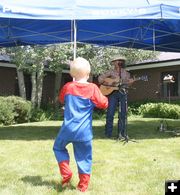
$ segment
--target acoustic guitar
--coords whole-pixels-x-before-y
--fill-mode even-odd
[[[124,89],[128,88],[129,84],[130,83],[124,83],[124,82],[119,79],[121,78],[107,78],[103,81],[107,84],[101,84],[100,87],[100,91],[101,91],[103,95],[107,95],[111,94],[114,90]],[[140,80],[144,81],[148,81],[148,79],[147,75],[142,75],[144,76],[137,77],[133,77],[133,80],[136,81]]]

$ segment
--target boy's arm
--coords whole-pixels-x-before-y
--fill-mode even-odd
[[[64,86],[63,87],[60,92],[59,95],[59,99],[60,103],[64,104],[64,99],[66,91],[66,85]]]
[[[98,87],[94,84],[94,91],[93,95],[91,99],[97,108],[106,109],[108,106],[108,98],[102,94]]]

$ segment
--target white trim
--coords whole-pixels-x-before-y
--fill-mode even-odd
[[[70,73],[70,70],[66,69],[64,69],[63,68],[62,73]]]
[[[0,62],[0,67],[9,68],[16,68],[18,67],[14,64],[2,62]],[[44,68],[44,71],[49,72],[54,72],[48,69],[48,68]]]
[[[180,66],[180,60],[176,60],[174,61],[159,62],[155,63],[155,62],[148,64],[149,63],[145,63],[138,65],[134,65],[126,67],[126,70],[131,71],[131,70],[135,70],[150,69],[164,67],[176,66]]]
[[[154,63],[156,62],[151,63],[147,64],[149,63],[145,63],[137,65],[133,65],[126,67],[126,70],[130,71],[133,70],[137,70],[150,69],[164,67],[176,66],[180,66],[180,60],[177,60],[173,61],[160,62]],[[16,68],[16,65],[14,64],[2,62],[0,62],[0,67],[11,68]],[[71,72],[67,69],[64,69],[63,68],[62,73],[68,73]],[[53,72],[49,70],[50,69],[45,68],[45,71],[48,71]]]
[[[0,67],[4,67],[7,68],[5,67],[10,68],[16,68],[16,65],[14,64],[2,62],[0,62]]]

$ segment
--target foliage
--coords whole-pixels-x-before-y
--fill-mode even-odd
[[[72,60],[73,53],[72,52],[72,45],[68,44],[59,44],[57,45],[53,45],[48,48],[49,52],[49,59],[47,60],[48,66],[49,69],[54,72],[60,72],[64,69],[68,69],[69,67],[69,61]]]
[[[9,125],[15,123],[21,123],[28,122],[30,118],[31,114],[31,104],[29,101],[25,101],[25,100],[19,97],[14,96],[11,96],[7,97],[0,97],[0,124],[5,125]]]
[[[112,68],[110,62],[112,58],[114,55],[125,56],[127,60],[126,59],[126,64],[133,64],[139,62],[141,62],[145,60],[156,59],[156,58],[159,53],[157,52],[152,51],[148,51],[137,49],[122,48],[116,47],[97,47],[91,46],[94,48],[92,48],[95,52],[95,53],[94,57],[90,59],[91,65],[92,63],[92,71],[94,75],[98,75],[106,71],[107,70]]]
[[[106,117],[106,110],[95,108],[94,112],[93,113],[93,119],[100,120],[104,120]]]
[[[179,119],[180,117],[180,107],[179,105],[163,103],[146,103],[148,104],[141,105],[139,108],[139,113],[143,115],[143,117],[149,117],[166,118]]]
[[[73,44],[56,44],[48,46],[43,47],[35,46],[23,46],[10,48],[6,48],[6,53],[10,55],[13,62],[19,66],[17,67],[26,71],[31,72],[34,68],[34,64],[38,64],[39,58],[43,58],[43,62],[44,61],[48,62],[48,66],[51,71],[57,72],[62,71],[63,68],[68,68],[67,64],[69,63],[69,60],[73,60]],[[145,60],[156,59],[159,52],[137,49],[130,48],[112,47],[103,47],[94,45],[77,43],[77,49],[76,53],[77,57],[83,57],[87,59],[91,62],[92,66],[92,70],[95,75],[99,74],[106,70],[110,68],[110,61],[114,55],[118,55],[117,54],[125,56],[127,59],[127,64],[133,64],[137,62],[141,62]],[[2,50],[3,54],[5,51]],[[33,64],[33,66],[30,65]]]
[[[6,99],[7,104],[8,103],[12,103],[13,105],[13,113],[15,113],[14,119],[15,123],[21,123],[28,122],[30,118],[31,114],[31,104],[30,102],[25,100],[20,97],[14,96],[10,96],[6,97]]]
[[[31,65],[32,65],[30,70],[31,70],[32,91],[31,94],[31,101],[33,105],[34,106],[38,106],[36,107],[40,108],[42,96],[43,81],[44,75],[44,66],[48,58],[49,51],[47,47],[33,46],[34,47],[29,47],[28,54],[29,52],[30,60],[29,58]]]
[[[127,60],[126,64],[133,64],[138,63],[149,60],[156,59],[159,54],[159,52],[155,51],[144,50],[140,49],[127,48],[123,48],[123,50],[121,47],[120,54],[125,56]]]
[[[64,112],[63,108],[59,106],[58,107],[54,107],[56,106],[49,104],[45,104],[47,105],[42,105],[42,108],[38,108],[34,107],[32,110],[31,114],[31,118],[30,120],[31,122],[35,122],[51,120],[63,120],[63,112]]]
[[[144,100],[129,102],[128,103],[128,115],[140,115],[140,114],[139,111],[140,113],[139,107],[142,105],[149,103],[158,103],[159,101],[158,102],[155,100],[146,99]]]
[[[7,52],[11,57],[12,63],[13,61],[16,65],[18,70],[31,74],[32,88],[31,97],[31,101],[33,105],[34,106],[38,105],[36,106],[40,107],[41,100],[42,96],[42,89],[43,85],[44,69],[45,63],[49,57],[49,51],[48,47],[44,46],[45,47],[35,46],[21,46],[17,47],[7,48]],[[20,82],[19,79],[23,80],[23,79],[18,77],[18,81]],[[21,87],[25,88],[25,86],[18,85]]]
[[[14,123],[15,114],[14,111],[14,106],[12,102],[7,102],[5,98],[4,97],[0,97],[0,125],[9,125]]]
[[[10,56],[11,60],[11,62],[16,64],[17,68],[20,70],[28,71],[29,63],[29,55],[28,51],[29,47],[27,46],[17,46],[19,47],[14,47],[6,48],[6,53]]]
[[[45,111],[44,111],[40,108],[34,108],[36,107],[32,108],[31,116],[30,121],[33,122],[46,121],[50,119],[50,116],[47,115]]]
[[[59,107],[57,108],[52,105],[49,105],[45,107],[41,108],[33,107],[30,101],[27,101],[23,99],[20,97],[13,96],[10,96],[6,97],[0,97],[0,125],[5,125],[18,124],[28,122],[30,121],[33,122],[45,121],[50,120],[63,120],[63,109]]]

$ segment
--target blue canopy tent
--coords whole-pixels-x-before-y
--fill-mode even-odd
[[[0,46],[4,47],[20,45],[45,44],[73,42],[78,42],[102,45],[117,46],[131,48],[137,48],[161,51],[180,52],[180,0],[138,0],[134,1],[126,0],[110,0],[112,1],[105,0],[101,1],[93,0],[38,0],[25,1],[21,0],[1,0],[0,5]]]

